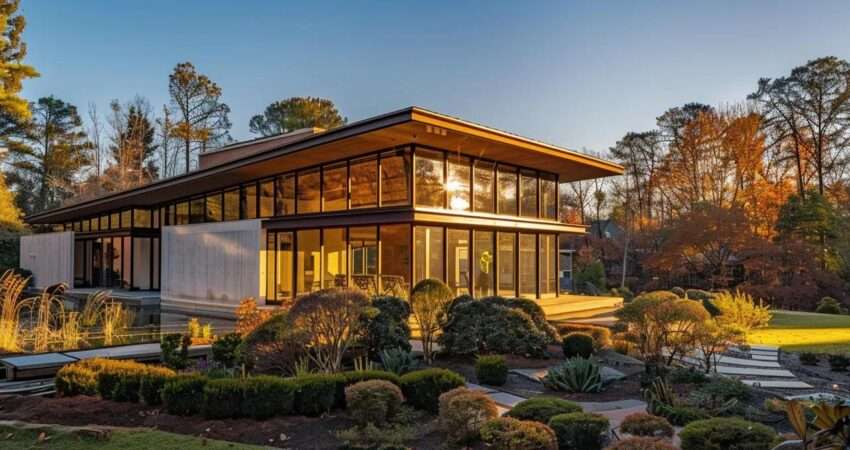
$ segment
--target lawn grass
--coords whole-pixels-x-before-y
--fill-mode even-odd
[[[100,439],[89,434],[77,432],[73,428],[47,425],[29,425],[17,423],[13,425],[6,424],[0,425],[0,449],[44,449],[85,450],[93,449],[104,450],[143,450],[152,449],[185,450],[217,450],[232,449],[256,450],[264,448],[256,446],[206,439],[191,436],[169,433],[144,428],[134,429],[112,429],[105,439]]]
[[[752,344],[775,345],[781,347],[783,351],[794,352],[839,353],[850,353],[850,316],[776,310],[772,311],[773,315],[768,327],[752,331],[748,336],[748,343]]]

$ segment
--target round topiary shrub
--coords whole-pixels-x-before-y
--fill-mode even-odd
[[[607,447],[606,450],[677,450],[677,448],[668,441],[661,438],[643,437],[631,437],[619,441]]]
[[[508,417],[526,421],[535,421],[546,425],[552,417],[562,414],[578,412],[582,412],[582,408],[579,404],[566,400],[554,397],[541,396],[531,398],[520,402],[504,415]]]
[[[826,314],[841,314],[845,312],[840,302],[834,298],[826,296],[822,298],[818,304],[816,310],[817,313]]]
[[[570,358],[577,357],[588,358],[594,353],[594,340],[590,334],[579,332],[572,332],[565,336],[562,343],[563,351],[565,358]]]
[[[458,387],[465,386],[465,379],[460,375],[450,370],[438,368],[427,369],[410,372],[400,377],[400,386],[407,401],[413,407],[435,413],[439,411],[439,396],[444,393]]]
[[[475,366],[476,376],[479,383],[497,386],[503,386],[507,380],[509,370],[504,357],[500,355],[486,355],[477,357]]]
[[[598,351],[604,348],[609,348],[612,344],[612,330],[606,327],[593,325],[581,324],[575,324],[568,323],[564,324],[559,324],[557,329],[561,336],[565,336],[570,333],[575,332],[581,332],[591,335],[594,341],[594,350]]]
[[[712,418],[688,423],[679,434],[682,450],[746,449],[751,450],[770,450],[777,437],[776,431],[765,425],[736,418]]]
[[[644,413],[636,413],[628,415],[624,418],[620,426],[620,430],[625,433],[635,436],[652,437],[672,437],[674,433],[673,427],[666,418]]]
[[[548,425],[556,434],[561,449],[569,449],[598,450],[602,448],[607,439],[606,435],[609,427],[609,421],[607,417],[597,414],[577,412],[575,413],[561,414],[551,418]]]
[[[468,444],[477,441],[480,437],[480,428],[488,421],[499,416],[496,404],[489,396],[482,392],[469,389],[465,387],[458,387],[439,396],[439,419],[440,425],[451,441],[457,444]]]
[[[480,432],[482,440],[488,447],[494,450],[556,450],[558,446],[557,438],[553,430],[546,425],[533,421],[523,421],[508,417],[502,417],[491,420],[483,425]]]
[[[398,411],[404,399],[400,388],[387,380],[372,380],[359,382],[345,388],[346,405],[352,418],[363,426],[370,424],[380,426],[388,422]]]

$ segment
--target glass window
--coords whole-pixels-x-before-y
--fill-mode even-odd
[[[338,164],[340,165],[325,166],[323,170],[323,185],[322,189],[323,201],[323,211],[337,211],[347,209],[347,168],[346,164]]]
[[[345,228],[329,228],[323,230],[323,250],[324,258],[323,262],[324,278],[324,288],[345,287],[348,285],[347,280],[347,244],[345,232]]]
[[[176,205],[173,204],[168,206],[167,223],[169,225],[175,225],[177,224],[176,213]]]
[[[538,238],[539,249],[538,251],[539,259],[538,266],[539,270],[540,292],[540,297],[550,297],[556,295],[556,283],[557,279],[556,258],[556,243],[555,235],[547,234],[540,234]]]
[[[515,251],[516,243],[516,235],[513,233],[508,233],[498,232],[498,252],[497,256],[498,274],[498,295],[503,296],[512,297],[516,295],[516,255]]]
[[[321,289],[321,257],[320,230],[315,229],[311,230],[299,230],[297,233],[297,250],[296,254],[297,262],[297,291],[298,295],[315,291]]]
[[[98,231],[99,229],[100,223],[99,218],[94,218],[90,220],[91,224],[90,228],[92,232],[93,231]]]
[[[540,214],[542,218],[553,220],[557,220],[557,195],[558,189],[557,180],[554,175],[542,174],[540,178]]]
[[[498,166],[497,191],[498,214],[513,215],[517,215],[517,174],[515,168],[504,166]]]
[[[122,249],[121,254],[122,264],[121,281],[120,285],[122,289],[129,289],[131,286],[131,264],[130,257],[132,253],[131,247],[132,243],[132,237],[124,237],[119,240],[121,243]]]
[[[190,223],[194,224],[197,223],[203,223],[205,218],[205,199],[202,197],[194,199],[190,200]]]
[[[206,198],[206,222],[217,222],[222,221],[223,217],[222,200],[222,192],[218,192],[213,194],[208,194]]]
[[[479,231],[477,230],[473,232],[474,238],[473,246],[474,252],[473,262],[475,297],[479,298],[494,295],[494,245],[493,241],[494,237],[494,233],[489,231]]]
[[[135,209],[133,212],[133,228],[151,228],[151,210]]]
[[[270,179],[260,182],[259,199],[259,217],[272,217],[274,214],[274,179]]]
[[[350,169],[351,208],[376,207],[378,200],[378,162],[377,158],[370,158],[351,162]]]
[[[287,215],[291,215],[295,213],[295,174],[285,174],[277,177],[276,184],[276,194],[275,215],[280,216]]]
[[[224,204],[223,209],[223,219],[226,221],[230,221],[239,220],[240,216],[240,192],[238,188],[230,190],[224,192],[223,199]]]
[[[111,254],[109,255],[111,259],[110,265],[112,270],[110,284],[111,287],[123,287],[123,274],[122,265],[123,261],[122,254],[123,247],[122,242],[122,238],[118,237],[111,238]]]
[[[403,298],[407,298],[410,287],[409,283],[410,263],[410,226],[405,224],[385,225],[380,227],[380,268],[381,292],[388,295],[395,295]]]
[[[133,265],[133,287],[138,289],[145,290],[151,289],[151,238],[132,238],[133,252],[132,251]],[[131,238],[124,238],[128,240]]]
[[[158,229],[160,228],[163,214],[164,214],[164,210],[163,208],[159,208],[152,211],[152,224],[153,228]]]
[[[455,295],[470,294],[470,285],[469,236],[469,230],[450,229],[446,231],[447,245],[447,285],[454,291]]]
[[[88,220],[83,220],[82,223],[82,232],[86,232],[90,231],[90,221]],[[62,225],[58,225],[59,228],[58,231],[63,231],[63,227]],[[54,230],[56,230],[55,228],[54,226]]]
[[[533,298],[536,297],[537,278],[536,236],[532,234],[521,234],[519,236],[519,290],[520,296]]]
[[[378,258],[377,227],[351,227],[349,230],[349,242],[351,250],[351,268],[352,286],[360,289],[370,294],[377,294],[376,276],[378,272]]]
[[[257,216],[257,185],[253,183],[242,186],[240,201],[240,211],[242,219],[255,219]]]
[[[442,152],[421,149],[417,149],[415,153],[415,197],[416,205],[422,206],[443,208],[445,204],[445,196],[446,192],[444,176],[444,156]]]
[[[278,232],[276,233],[269,233],[269,257],[267,260],[269,277],[269,283],[267,293],[267,303],[282,303],[284,300],[293,298],[292,280],[293,272],[293,232]]]
[[[116,229],[120,228],[120,214],[118,212],[110,214],[110,229]]]
[[[297,214],[315,213],[320,211],[320,172],[318,168],[305,171],[299,172],[297,182]]]
[[[494,194],[495,179],[494,171],[495,163],[478,160],[474,162],[473,175],[473,179],[474,185],[473,189],[474,193],[473,205],[476,212],[495,213]]]
[[[102,230],[106,230],[110,228],[109,221],[110,223],[110,217],[107,215],[105,215],[100,217],[100,227],[98,227]]]
[[[132,219],[132,211],[130,210],[126,210],[121,212],[121,223],[120,227],[123,228],[129,228],[131,227]]]
[[[409,186],[410,188],[410,153],[408,149],[403,151],[389,152],[382,154],[380,162],[381,168],[381,206],[387,206],[406,205],[410,203]]]
[[[189,202],[181,202],[176,205],[176,224],[181,225],[189,223]]]
[[[414,283],[430,278],[440,280],[444,280],[444,260],[443,256],[444,246],[443,227],[436,227],[418,226],[414,228],[414,253],[415,257],[414,266]]]
[[[520,215],[527,217],[537,217],[537,205],[538,193],[537,178],[535,172],[522,171],[520,177]]]
[[[456,155],[450,155],[448,159],[447,176],[447,181],[446,188],[448,192],[448,204],[450,210],[470,211],[471,207],[470,200],[471,167],[469,158]]]

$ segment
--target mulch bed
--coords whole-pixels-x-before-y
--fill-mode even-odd
[[[352,427],[355,423],[343,413],[336,413],[317,418],[295,416],[274,418],[263,421],[247,419],[207,420],[199,416],[186,417],[169,415],[157,409],[134,403],[121,403],[84,396],[65,398],[53,398],[10,396],[0,396],[0,420],[16,420],[28,422],[78,426],[95,425],[155,428],[164,431],[241,443],[298,449],[337,449],[344,443],[334,436],[337,431]],[[438,449],[443,439],[437,432],[425,436],[413,445],[417,449]]]
[[[833,392],[839,395],[850,396],[850,372],[836,372],[831,370],[827,356],[821,355],[819,363],[813,366],[800,364],[797,352],[793,353],[781,352],[781,363],[783,367],[791,371],[801,380],[815,386],[815,389],[811,391],[797,391],[794,393],[811,392],[815,391],[822,392]],[[838,389],[834,390],[832,385],[837,385]]]

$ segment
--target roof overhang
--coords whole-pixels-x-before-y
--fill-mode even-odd
[[[161,180],[134,189],[110,194],[102,197],[39,213],[26,217],[27,223],[59,223],[128,207],[148,207],[173,200],[235,185],[239,183],[332,161],[353,157],[378,150],[413,144],[418,144],[558,174],[564,182],[623,174],[623,166],[587,155],[416,107],[410,107],[353,123],[323,132],[304,134],[302,139],[289,140],[269,149],[270,139],[260,139],[253,143],[235,144],[246,156],[175,177]],[[245,146],[264,146],[260,152],[245,151]]]

